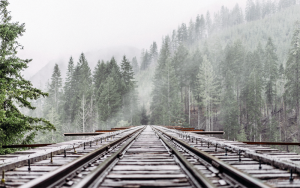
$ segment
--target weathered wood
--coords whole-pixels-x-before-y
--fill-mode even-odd
[[[190,133],[203,134],[223,134],[226,132],[222,131],[189,131]]]
[[[300,146],[300,143],[286,142],[242,142],[246,144],[257,145],[296,145]]]
[[[89,133],[64,133],[64,136],[93,136],[103,134],[105,133],[99,132],[91,132]]]
[[[50,143],[48,144],[31,144],[17,145],[5,145],[1,147],[3,148],[16,148],[31,147],[42,147],[55,144],[56,143]]]

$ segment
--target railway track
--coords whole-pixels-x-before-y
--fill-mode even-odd
[[[247,174],[248,174],[255,178],[259,179],[266,184],[273,187],[300,187],[299,166],[300,168],[300,155],[293,153],[282,151],[268,147],[257,146],[255,145],[250,145],[239,142],[201,135],[168,129],[163,127],[157,127],[162,131],[180,142],[182,142],[199,156],[206,158],[202,155],[206,153]],[[211,162],[215,159],[207,159],[208,162]],[[217,164],[214,165],[220,168],[222,168]],[[205,153],[201,153],[200,151],[205,152]]]
[[[281,169],[277,168],[279,162],[272,166],[263,160],[256,161],[256,157],[263,155],[266,159],[271,151],[274,155],[275,150],[265,148],[257,149],[256,151],[269,152],[268,155],[260,153],[251,153],[255,147],[246,145],[211,137],[193,134],[165,128],[161,126],[138,126],[140,127],[131,128],[107,142],[97,145],[86,146],[86,148],[77,148],[77,154],[71,151],[67,152],[67,157],[63,154],[52,156],[53,162],[51,163],[49,159],[30,164],[31,171],[27,171],[29,166],[25,166],[6,172],[6,187],[74,187],[78,188],[85,187],[300,187],[300,181],[297,173],[292,174],[282,167],[286,165],[286,161],[281,161]],[[79,152],[83,155],[77,156]],[[294,170],[296,173],[296,166]]]
[[[38,148],[30,150],[24,151],[19,151],[9,155],[0,156],[0,158],[7,159],[0,167],[1,172],[5,171],[5,184],[0,184],[0,187],[19,187],[50,172],[52,172],[58,169],[64,165],[69,164],[74,161],[100,148],[105,148],[105,150],[102,154],[104,155],[109,153],[115,147],[114,141],[128,136],[138,128],[133,128],[133,129],[115,132],[114,134],[109,133],[89,139],[78,140],[56,144],[46,147]]]

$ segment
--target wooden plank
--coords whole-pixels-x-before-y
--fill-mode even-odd
[[[64,133],[64,136],[93,136],[103,134],[105,133],[99,132],[91,132],[89,133]]]
[[[56,143],[50,143],[48,144],[31,144],[17,145],[7,145],[1,147],[3,148],[16,148],[31,147],[42,147],[55,144]]]
[[[299,145],[300,147],[300,143],[286,142],[243,142],[243,143],[255,145]]]
[[[224,134],[224,131],[190,131],[188,132],[199,134]]]
[[[131,175],[121,174],[122,175],[110,173],[106,178],[115,179],[125,179],[129,180],[130,179],[134,180],[149,179],[171,179],[182,178],[186,178],[186,175],[181,173],[182,174],[163,174],[165,175],[157,174],[159,175],[153,174],[136,174],[138,175],[130,174]]]

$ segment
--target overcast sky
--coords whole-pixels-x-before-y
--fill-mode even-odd
[[[34,74],[49,62],[59,59],[63,59],[67,64],[68,58],[72,55],[76,60],[81,52],[93,51],[110,47],[119,46],[128,46],[140,49],[149,47],[152,41],[156,41],[160,44],[163,35],[169,34],[183,22],[188,23],[191,17],[194,21],[197,14],[206,14],[207,9],[212,13],[218,11],[223,4],[231,9],[238,2],[243,8],[246,0],[142,0],[49,0],[12,0],[8,8],[15,22],[25,23],[26,29],[26,33],[19,39],[25,50],[19,51],[18,56],[22,58],[34,59],[33,60],[24,74],[27,79]]]

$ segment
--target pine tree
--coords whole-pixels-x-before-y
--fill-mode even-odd
[[[151,61],[156,62],[158,57],[158,54],[157,43],[154,41],[151,46],[150,49],[150,51]]]
[[[124,85],[124,89],[122,94],[123,108],[123,114],[125,119],[123,120],[131,121],[132,119],[133,112],[134,108],[131,104],[132,103],[136,104],[136,102],[132,101],[134,98],[132,96],[134,92],[135,88],[134,73],[131,66],[129,61],[126,58],[126,56],[123,56],[123,59],[121,65],[121,75]],[[137,107],[136,105],[135,108]]]
[[[286,74],[287,82],[285,86],[285,95],[288,103],[295,108],[296,112],[297,123],[298,129],[298,139],[300,142],[300,116],[299,112],[300,98],[300,50],[300,22],[296,22],[296,27],[293,34],[291,45],[288,56],[288,59],[286,65]]]
[[[78,110],[77,115],[80,120],[80,126],[83,132],[87,130],[93,130],[93,125],[94,121],[93,117],[94,111],[95,106],[94,105],[93,86],[91,70],[86,59],[84,54],[82,53],[80,56],[79,60],[78,65],[80,69],[79,84],[79,88],[77,96],[77,99],[79,99]]]
[[[139,68],[140,70],[137,60],[136,56],[135,58],[134,56],[131,62],[131,65],[133,70],[135,74],[138,74],[139,72]]]
[[[68,64],[68,68],[65,82],[64,87],[64,95],[63,101],[64,99],[64,108],[63,106],[64,111],[63,116],[64,120],[63,120],[65,124],[66,124],[70,125],[71,121],[71,115],[72,107],[71,102],[72,104],[72,98],[73,98],[75,93],[72,87],[72,80],[74,72],[74,64],[73,59],[71,56]]]
[[[21,71],[28,67],[28,63],[32,60],[23,60],[17,57],[17,50],[21,45],[15,40],[25,32],[25,25],[11,22],[11,17],[9,12],[7,11],[8,1],[2,0],[0,3],[1,24],[0,35],[1,40],[0,76],[0,126],[0,145],[18,144],[25,144],[33,141],[37,131],[44,130],[49,130],[47,131],[55,130],[55,127],[48,121],[42,118],[35,118],[22,114],[18,108],[19,106],[33,110],[35,109],[28,100],[35,100],[43,96],[44,97],[48,95],[40,90],[33,87],[31,83],[23,78]],[[0,155],[12,151],[5,149],[0,149]]]
[[[55,64],[53,72],[51,79],[50,87],[48,92],[49,94],[49,99],[50,99],[52,104],[54,105],[55,109],[59,114],[60,111],[59,104],[62,98],[61,99],[62,91],[62,82],[61,73],[59,69],[58,64]]]
[[[100,117],[102,121],[106,123],[106,128],[109,128],[110,122],[111,122],[113,117],[117,114],[121,105],[121,96],[119,92],[118,91],[118,85],[114,79],[114,75],[110,75],[105,81],[105,82],[100,85],[100,89],[101,91],[99,100],[98,104],[98,108],[100,113]]]
[[[265,48],[265,61],[264,65],[265,85],[265,91],[267,103],[270,107],[271,110],[270,115],[273,110],[274,110],[274,106],[276,94],[275,92],[277,76],[278,75],[277,64],[278,59],[276,53],[276,49],[273,43],[271,38],[268,38],[268,41]]]
[[[200,82],[197,92],[199,92],[199,96],[202,100],[201,101],[206,110],[205,111],[206,123],[205,130],[210,131],[214,130],[213,129],[213,125],[211,120],[212,116],[212,108],[214,101],[215,103],[214,98],[216,95],[215,91],[216,91],[215,77],[213,69],[211,64],[208,60],[206,55],[204,55],[203,60],[199,73],[197,77],[199,84]]]
[[[207,11],[206,18],[206,25],[207,37],[210,33],[211,35],[212,29],[212,22],[211,18],[210,13],[211,12]]]
[[[153,124],[163,124],[164,120],[162,115],[164,110],[162,105],[161,105],[164,100],[165,100],[162,96],[161,94],[163,86],[162,82],[161,81],[163,77],[163,71],[161,70],[164,70],[167,62],[167,60],[170,56],[170,39],[169,37],[165,37],[163,41],[162,47],[159,54],[158,64],[155,70],[155,74],[153,80],[153,90],[151,94],[152,95],[152,99],[150,107],[151,113],[150,123]]]

